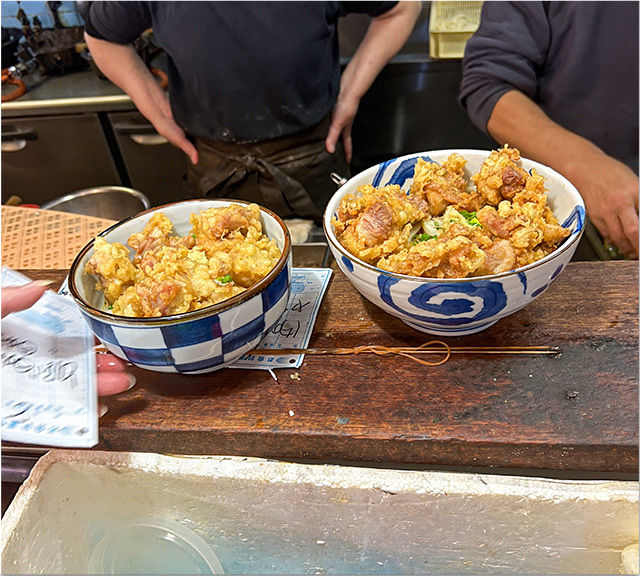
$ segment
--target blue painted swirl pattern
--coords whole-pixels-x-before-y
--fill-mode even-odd
[[[424,322],[444,326],[458,326],[494,317],[507,306],[507,296],[501,282],[485,280],[474,282],[451,284],[437,284],[425,283],[412,290],[407,301],[413,308],[424,311],[427,315],[416,314],[408,311],[405,302],[395,302],[391,292],[393,287],[400,280],[382,274],[378,279],[378,288],[381,300],[393,309],[405,316],[419,322]]]

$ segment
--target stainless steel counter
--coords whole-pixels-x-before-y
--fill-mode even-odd
[[[14,101],[3,103],[1,109],[3,118],[9,118],[44,115],[54,115],[72,113],[125,111],[136,110],[129,96],[108,80],[99,78],[92,69],[56,77],[54,76],[41,78],[37,76],[26,78],[28,91],[25,95]],[[16,88],[3,84],[2,89],[3,95],[12,91]]]

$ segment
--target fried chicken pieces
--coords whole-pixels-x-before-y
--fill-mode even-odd
[[[378,189],[370,185],[359,187],[360,197],[349,194],[342,199],[338,211],[338,215],[333,224],[341,243],[351,252],[366,262],[374,263],[381,257],[394,253],[408,242],[412,229],[412,223],[426,217],[428,213],[428,205],[420,197],[407,195],[397,184]]]
[[[215,304],[243,292],[263,278],[273,269],[281,254],[275,242],[262,234],[259,205],[232,204],[226,207],[212,208],[190,216],[191,231],[184,237],[173,234],[173,224],[163,213],[154,214],[141,233],[131,234],[127,244],[136,251],[131,262],[128,248],[120,243],[109,244],[103,237],[97,237],[94,244],[94,253],[85,268],[85,273],[96,275],[97,281],[96,288],[104,293],[109,309],[115,314],[132,317],[156,317],[183,313]]]
[[[384,270],[406,275],[434,278],[466,278],[502,273],[535,262],[553,251],[571,232],[560,225],[548,206],[544,178],[532,170],[530,174],[519,166],[520,151],[506,146],[492,152],[468,184],[463,171],[466,160],[455,152],[441,165],[419,158],[416,164],[413,182],[408,193],[403,192],[396,184],[377,189],[370,185],[361,186],[358,190],[360,196],[349,194],[344,197],[332,222],[339,241],[353,255]]]

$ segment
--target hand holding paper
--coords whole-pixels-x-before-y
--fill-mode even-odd
[[[118,394],[131,388],[135,383],[135,377],[126,371],[126,363],[109,353],[100,356],[96,359],[98,395],[103,396]],[[29,308],[37,302],[52,283],[48,281],[34,281],[22,286],[3,287],[2,291],[1,314],[3,319],[8,314]]]

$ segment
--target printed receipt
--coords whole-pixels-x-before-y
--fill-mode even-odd
[[[287,308],[282,316],[257,346],[257,349],[306,348],[309,342],[322,299],[328,285],[332,270],[324,268],[293,268],[292,275],[291,294]],[[265,369],[269,370],[277,368],[299,368],[302,364],[305,354],[255,354],[250,352],[228,367],[236,368]]]
[[[1,433],[3,441],[9,441],[50,446],[88,448],[96,445],[98,440],[97,385],[93,335],[74,303],[48,290],[39,301],[27,310],[10,314],[2,320],[1,351],[2,378],[1,417]],[[2,267],[2,287],[23,285],[31,280],[9,268]]]

